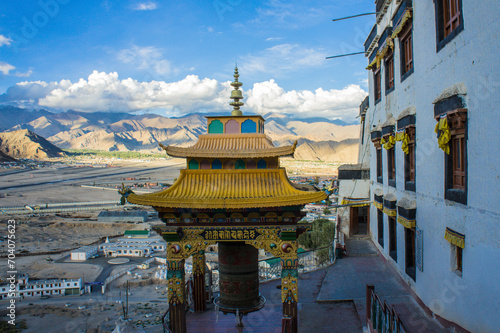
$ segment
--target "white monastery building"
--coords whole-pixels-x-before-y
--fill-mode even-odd
[[[65,279],[43,280],[29,280],[28,275],[20,275],[15,286],[15,292],[16,297],[24,298],[29,297],[54,296],[58,296],[79,295],[83,293],[83,282],[81,278],[77,279]],[[0,285],[0,299],[7,298],[12,291],[9,290],[9,285]]]
[[[369,145],[368,150],[370,175],[368,195],[373,203],[369,209],[369,233],[381,254],[391,263],[416,294],[420,301],[443,323],[472,332],[497,332],[500,325],[500,282],[500,134],[500,71],[498,61],[500,50],[500,1],[494,0],[377,0],[376,5],[377,21],[365,43],[365,54],[368,59],[369,81],[369,103],[361,111],[362,142]]]
[[[108,240],[99,246],[99,250],[103,252],[105,257],[112,257],[125,256],[138,257],[151,256],[155,252],[161,252],[166,250],[166,242],[160,237],[149,237],[147,238],[120,238],[115,242],[112,243]]]

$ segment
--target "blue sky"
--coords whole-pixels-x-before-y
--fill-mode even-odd
[[[27,1],[2,1],[0,5],[0,103],[35,106],[57,110],[153,112],[179,116],[184,113],[229,108],[227,99],[234,66],[238,62],[245,98],[247,113],[293,112],[299,116],[321,116],[353,120],[360,101],[366,94],[366,59],[361,55],[326,61],[327,56],[364,50],[362,45],[374,22],[374,15],[332,23],[332,18],[374,11],[373,1],[361,0],[325,1],[247,1],[239,0],[177,1],[45,0]]]

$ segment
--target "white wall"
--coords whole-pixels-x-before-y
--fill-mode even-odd
[[[395,91],[385,96],[384,68],[382,68],[382,101],[374,106],[373,89],[373,77],[369,72],[370,94],[370,114],[374,125],[384,122],[387,114],[392,113],[395,117],[408,106],[416,107],[416,193],[404,191],[404,155],[399,141],[396,145],[397,189],[387,186],[387,156],[384,148],[382,156],[384,185],[377,185],[376,172],[375,148],[371,145],[371,173],[372,191],[379,186],[385,193],[393,192],[399,200],[405,196],[417,201],[417,227],[424,231],[424,272],[417,271],[415,284],[404,273],[404,228],[398,223],[398,262],[394,265],[414,289],[423,302],[435,313],[473,332],[496,332],[500,324],[500,303],[498,299],[500,288],[498,281],[500,274],[500,192],[500,137],[498,132],[500,121],[500,72],[497,62],[500,46],[498,14],[500,10],[500,1],[463,1],[464,30],[441,50],[436,53],[436,42],[434,4],[432,0],[414,1],[413,29],[414,71],[404,82],[400,82],[399,45],[395,42]],[[435,123],[432,101],[447,88],[458,83],[464,84],[467,90],[466,100],[468,112],[467,172],[468,194],[468,206],[444,200],[444,153],[438,146],[434,131]],[[466,235],[463,253],[463,273],[461,277],[452,270],[450,265],[451,245],[443,238],[446,226]],[[374,241],[377,245],[377,219],[376,208],[372,206],[370,226]],[[385,248],[381,251],[388,257],[388,233],[387,216],[384,216],[384,234]]]
[[[343,198],[368,198],[369,196],[370,185],[369,180],[360,179],[358,180],[339,180],[339,204]]]

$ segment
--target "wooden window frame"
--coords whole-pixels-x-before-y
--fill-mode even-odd
[[[387,156],[387,166],[388,184],[393,187],[396,187],[396,164],[395,147],[386,150]]]
[[[447,112],[447,117],[450,130],[450,139],[449,143],[450,153],[445,155],[445,199],[457,202],[466,205],[467,203],[467,193],[468,183],[467,171],[468,167],[467,156],[467,109],[456,109]],[[460,161],[457,160],[457,147],[456,143],[459,139],[461,143],[460,156]],[[460,176],[461,181],[457,181]],[[460,168],[456,168],[459,164]]]
[[[379,102],[381,99],[381,74],[380,67],[378,68],[373,70],[374,88],[374,90],[375,104]]]
[[[391,51],[386,57],[384,62],[385,72],[385,87],[386,95],[394,89],[394,53]]]
[[[464,28],[464,22],[462,6],[462,0],[434,0],[435,4],[435,14],[436,34],[437,52],[439,52],[443,47],[460,33]]]
[[[415,168],[416,159],[415,128],[414,126],[408,126],[405,130],[409,137],[408,149],[409,151],[407,155],[405,152],[404,160],[405,172],[404,176],[405,180],[405,190],[407,190],[415,192],[416,166]]]
[[[405,25],[400,34],[399,38],[400,42],[401,64],[401,75],[403,80],[409,75],[413,72],[413,40],[412,33],[413,27],[412,22],[410,19]]]
[[[461,7],[460,0],[441,0],[443,3],[443,15],[442,17],[444,26],[444,39],[451,34],[453,30],[454,30],[460,25],[461,17]]]
[[[466,146],[465,139],[465,129],[464,128],[455,131],[451,134],[450,143],[450,154],[452,157],[451,174],[452,172],[452,188],[465,191],[466,187],[466,174],[465,151]]]

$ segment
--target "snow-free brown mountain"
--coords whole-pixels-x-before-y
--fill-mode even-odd
[[[27,129],[18,130],[9,132],[4,132],[0,133],[0,150],[5,154],[11,157],[17,158],[40,159],[45,159],[51,157],[60,157],[64,155],[63,151],[42,137]]]
[[[57,113],[44,110],[31,111],[9,106],[0,107],[0,131],[8,131],[27,129],[45,138],[53,144],[62,149],[93,149],[111,151],[129,151],[134,150],[161,151],[157,143],[184,145],[193,145],[200,134],[207,133],[205,114],[191,114],[177,118],[170,118],[155,114],[147,114],[137,115],[126,113],[103,112],[87,113],[72,111]],[[359,125],[346,124],[339,121],[333,121],[323,118],[295,119],[287,115],[274,113],[266,115],[266,133],[276,145],[292,144],[296,139],[299,143],[296,153],[296,159],[355,162],[357,158],[357,140],[351,140],[359,137]]]

